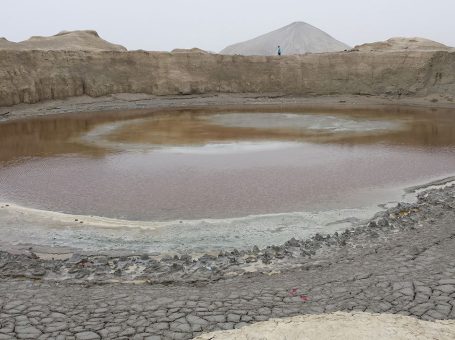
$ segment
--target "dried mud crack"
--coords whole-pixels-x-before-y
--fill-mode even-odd
[[[366,225],[334,235],[317,235],[309,240],[290,240],[284,245],[204,256],[196,261],[187,256],[157,260],[140,255],[120,258],[76,255],[65,261],[43,261],[32,254],[14,255],[4,252],[0,256],[1,277],[0,286],[0,339],[100,339],[188,339],[208,331],[237,328],[259,321],[303,314],[318,314],[339,311],[360,311],[408,315],[425,320],[455,319],[455,186],[420,193],[416,204],[401,204],[377,215]],[[142,270],[131,270],[132,265]]]

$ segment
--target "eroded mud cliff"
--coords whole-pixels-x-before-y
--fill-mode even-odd
[[[166,53],[135,51],[130,52],[110,51],[97,52],[91,51],[46,51],[32,50],[26,51],[4,50],[0,52],[0,107],[23,103],[33,103],[45,100],[87,95],[95,97],[117,93],[144,93],[160,95],[220,93],[274,93],[300,95],[358,94],[412,96],[424,96],[432,94],[439,94],[451,97],[455,92],[455,51],[347,52],[276,57],[253,57],[190,53]]]

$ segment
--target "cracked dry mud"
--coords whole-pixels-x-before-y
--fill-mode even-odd
[[[303,314],[317,314],[338,311],[360,311],[409,315],[425,320],[455,319],[455,186],[423,192],[415,204],[401,205],[379,214],[367,225],[328,237],[319,235],[307,242],[292,240],[284,245],[235,254],[231,253],[183,264],[171,274],[162,268],[162,276],[142,276],[139,285],[136,278],[119,276],[118,283],[110,282],[111,272],[89,257],[72,261],[44,261],[29,255],[0,254],[0,339],[190,339],[208,331],[238,328],[259,321]],[[59,277],[63,267],[76,267],[81,263],[92,263],[84,269],[101,274],[76,277]],[[264,272],[248,273],[242,270],[241,259],[252,256],[264,264]],[[175,274],[188,268],[215,265],[226,258],[231,260],[225,266],[219,265],[218,272],[201,275],[199,270],[182,275]],[[172,267],[176,263],[183,263],[181,259],[165,259],[156,262],[160,268]],[[106,266],[118,259],[108,259]]]

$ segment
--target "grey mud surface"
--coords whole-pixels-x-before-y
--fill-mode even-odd
[[[0,339],[189,339],[207,331],[237,328],[259,321],[302,314],[317,314],[338,311],[360,311],[409,315],[426,320],[455,319],[455,185],[440,189],[435,189],[420,193],[415,204],[401,204],[377,215],[367,225],[330,236],[317,235],[309,241],[291,240],[283,245],[242,252],[223,253],[216,257],[207,257],[197,260],[185,258],[164,258],[159,261],[136,256],[123,258],[104,258],[77,256],[65,261],[46,261],[38,259],[33,253],[17,255],[2,252],[0,259]],[[122,263],[141,263],[146,269],[136,275],[122,271]],[[260,264],[252,274],[244,269],[251,263]]]

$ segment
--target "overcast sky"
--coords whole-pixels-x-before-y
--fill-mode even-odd
[[[217,52],[228,45],[249,39],[276,29],[295,21],[305,21],[325,31],[336,38],[352,46],[363,43],[387,39],[396,36],[420,36],[455,46],[455,0],[192,0],[0,0],[0,35],[12,41],[22,41],[33,35],[53,35],[63,30],[94,29],[105,39],[123,45],[129,49],[162,50],[197,47]]]

